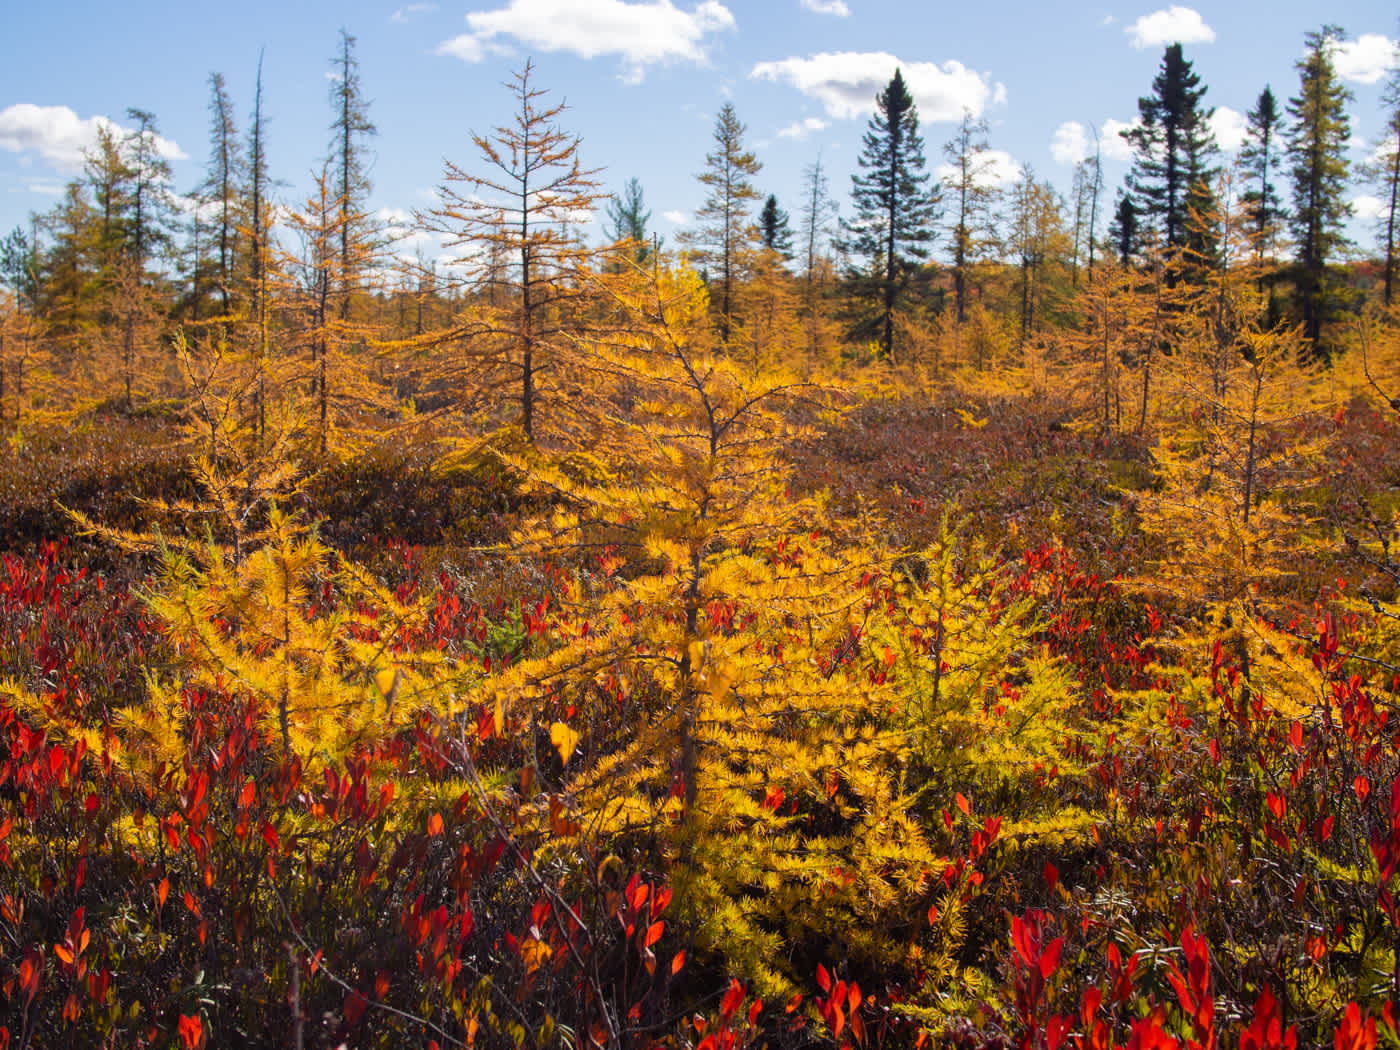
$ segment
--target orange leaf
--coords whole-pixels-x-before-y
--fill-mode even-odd
[[[657,921],[647,929],[645,937],[644,946],[649,948],[659,940],[662,935],[664,928],[664,921]]]
[[[673,976],[678,973],[683,966],[685,961],[685,951],[680,951],[673,957],[671,965],[671,972]]]
[[[63,945],[56,944],[54,948],[54,954],[65,964],[71,965],[74,957],[72,951]]]
[[[440,814],[435,812],[431,816],[428,822],[428,834],[434,837],[442,835],[444,830],[444,825],[443,820]]]
[[[156,888],[156,895],[158,903],[158,908],[162,908],[169,894],[170,884],[168,877],[164,877]]]
[[[955,802],[958,807],[965,815],[970,817],[970,812],[971,808],[968,799],[960,792],[955,794]]]

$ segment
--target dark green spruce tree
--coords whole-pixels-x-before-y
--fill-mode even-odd
[[[1261,265],[1274,255],[1277,237],[1284,213],[1275,184],[1281,161],[1282,114],[1270,88],[1266,86],[1258,97],[1255,107],[1248,112],[1245,140],[1239,154],[1239,164],[1246,183],[1241,199],[1244,204],[1256,263]]]
[[[648,235],[648,225],[652,212],[645,207],[643,188],[635,176],[628,180],[621,195],[608,198],[605,208],[609,224],[604,235],[612,242],[634,242],[634,261],[639,264],[644,263],[650,256],[653,248]]]
[[[373,220],[366,209],[372,186],[369,176],[370,156],[366,140],[378,132],[369,115],[369,103],[364,94],[357,58],[354,53],[356,38],[341,28],[339,52],[332,58],[333,67],[329,94],[333,112],[329,161],[334,193],[339,249],[339,316],[342,321],[349,319],[351,299],[371,261],[373,239],[376,233]]]
[[[1113,215],[1107,232],[1109,241],[1122,267],[1127,269],[1141,249],[1141,233],[1139,227],[1137,209],[1132,196],[1120,189],[1117,195]]]
[[[1348,171],[1346,145],[1350,132],[1345,106],[1351,96],[1338,77],[1332,59],[1333,46],[1344,37],[1341,28],[1330,26],[1306,35],[1307,53],[1297,65],[1300,75],[1300,93],[1290,100],[1288,110],[1292,123],[1288,139],[1288,151],[1293,187],[1291,226],[1296,246],[1296,288],[1304,335],[1316,356],[1327,356],[1328,349],[1323,337],[1330,293],[1327,280],[1327,261],[1349,244],[1344,228],[1352,210],[1346,198]]]
[[[769,195],[760,214],[759,228],[762,245],[767,250],[774,251],[785,260],[791,260],[793,256],[793,240],[788,213],[780,208],[775,195]]]
[[[1199,216],[1213,211],[1209,185],[1216,172],[1211,163],[1216,147],[1208,122],[1214,110],[1201,106],[1206,90],[1177,43],[1166,48],[1159,72],[1153,82],[1153,94],[1138,98],[1140,123],[1122,133],[1135,151],[1129,183],[1140,221],[1158,231],[1159,241],[1169,254],[1188,251],[1209,256],[1211,232],[1191,217],[1193,209]]]
[[[853,219],[842,223],[843,235],[838,247],[853,258],[865,260],[865,265],[851,274],[855,300],[859,309],[852,334],[859,338],[876,338],[882,355],[889,360],[893,351],[893,318],[908,277],[928,255],[941,214],[939,189],[930,187],[914,101],[898,68],[885,90],[876,95],[876,110],[864,135],[862,151],[858,159],[861,172],[852,176]]]

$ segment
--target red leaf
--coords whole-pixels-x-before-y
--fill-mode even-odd
[[[1367,1017],[1363,1023],[1359,1005],[1353,1000],[1348,1005],[1345,1015],[1334,1033],[1334,1042],[1335,1050],[1374,1050],[1377,1040],[1375,1018]]]
[[[727,1021],[737,1009],[743,998],[743,988],[737,979],[731,978],[731,982],[721,1005],[720,1017]]]
[[[644,947],[649,948],[661,938],[664,928],[664,921],[657,921],[648,928],[645,935],[644,943]]]
[[[178,1029],[181,1040],[186,1050],[193,1050],[200,1045],[202,1037],[202,1022],[199,1016],[182,1016],[178,1020]]]
[[[1048,980],[1059,965],[1063,944],[1063,937],[1053,940],[1040,957],[1038,964],[1042,979]]]
[[[673,957],[671,965],[671,973],[673,976],[677,974],[683,966],[685,961],[685,951],[680,951]]]
[[[817,981],[818,985],[823,992],[829,993],[831,988],[831,979],[829,973],[822,964],[819,964],[817,970]]]

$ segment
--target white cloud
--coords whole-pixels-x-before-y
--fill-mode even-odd
[[[1118,18],[1112,14],[1105,14],[1100,21],[1100,25],[1105,27],[1110,26],[1116,23]]]
[[[622,59],[625,80],[640,83],[647,65],[670,60],[706,62],[705,39],[708,34],[736,27],[734,16],[719,0],[702,0],[690,11],[680,10],[669,0],[509,0],[505,8],[467,13],[468,33],[443,42],[436,51],[470,62],[480,62],[493,39],[504,37],[547,52],[568,51],[588,59],[612,54]]]
[[[1088,134],[1084,125],[1076,121],[1068,121],[1063,123],[1055,130],[1050,147],[1053,158],[1062,165],[1071,166],[1085,159],[1088,151]]]
[[[1247,122],[1244,115],[1228,107],[1216,107],[1208,123],[1218,145],[1226,152],[1233,152],[1239,149],[1245,140],[1247,129]]]
[[[1182,6],[1174,5],[1141,17],[1130,26],[1125,28],[1133,47],[1140,49],[1176,43],[1189,44],[1212,43],[1216,38],[1215,32],[1194,9]]]
[[[778,137],[801,139],[814,132],[822,130],[829,126],[827,121],[814,117],[808,117],[778,131]]]
[[[396,9],[390,17],[390,21],[396,23],[406,23],[415,15],[435,12],[438,8],[437,3],[411,3],[402,8]]]
[[[687,213],[677,210],[668,210],[663,212],[663,218],[675,225],[685,225],[690,221],[690,217]]]
[[[36,152],[51,165],[66,170],[77,170],[82,168],[84,151],[95,143],[99,130],[104,127],[119,138],[129,131],[103,115],[81,118],[68,106],[41,106],[29,103],[19,103],[0,110],[0,149],[19,153]],[[174,141],[154,135],[154,144],[157,154],[168,160],[182,160],[187,156]]]
[[[1363,219],[1371,220],[1381,218],[1386,214],[1387,206],[1385,202],[1373,195],[1361,195],[1351,199],[1351,205],[1356,216]]]
[[[485,49],[480,40],[470,34],[463,34],[440,43],[434,53],[457,58],[467,63],[477,63],[483,60],[485,56]]]
[[[1337,74],[1345,80],[1368,84],[1375,84],[1384,77],[1393,65],[1400,61],[1400,47],[1397,42],[1379,34],[1364,34],[1354,41],[1334,41],[1332,48],[1332,59]]]
[[[816,13],[848,18],[851,12],[844,0],[800,0],[802,8]]]
[[[38,194],[53,196],[61,195],[64,189],[61,185],[44,183],[32,183],[27,185],[28,192]]]
[[[1130,161],[1134,158],[1131,144],[1120,133],[1141,126],[1141,117],[1136,117],[1128,122],[1122,122],[1112,118],[1105,120],[1102,126],[1101,138],[1103,156],[1122,161]]]
[[[803,93],[822,102],[828,115],[837,118],[860,118],[872,112],[876,95],[885,89],[897,67],[901,69],[922,121],[959,121],[965,111],[979,117],[990,101],[997,101],[985,76],[951,60],[944,63],[902,62],[895,56],[884,52],[838,52],[760,63],[753,68],[749,77],[788,82]],[[1004,88],[996,94],[1004,100]]]
[[[972,181],[981,187],[994,188],[1012,184],[1020,178],[1021,166],[1010,154],[1002,150],[990,149],[981,152],[976,162]],[[950,164],[945,163],[935,171],[939,179],[948,183],[957,176],[957,170]]]

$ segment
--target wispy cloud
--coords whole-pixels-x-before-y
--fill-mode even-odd
[[[847,17],[852,13],[844,0],[800,0],[802,8],[820,14],[831,15],[839,17]]]
[[[438,5],[434,3],[411,3],[394,11],[389,20],[395,23],[403,24],[411,20],[414,16],[432,13],[438,10]]]
[[[979,186],[986,188],[996,188],[1014,183],[1020,176],[1021,166],[1010,154],[1003,150],[992,149],[982,151],[979,155],[972,173],[972,181]],[[938,177],[945,182],[955,178],[959,172],[950,164],[943,164],[937,170]]]
[[[822,130],[829,126],[827,121],[814,117],[809,117],[781,129],[777,133],[779,137],[797,139],[802,139],[814,132]]]

